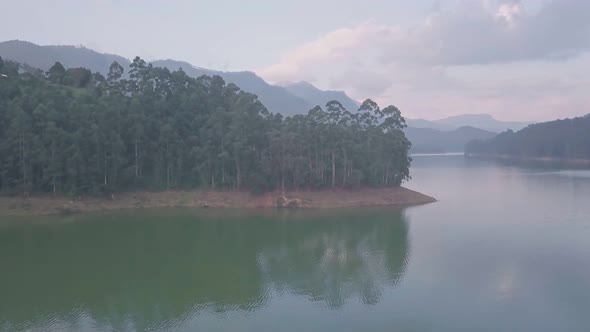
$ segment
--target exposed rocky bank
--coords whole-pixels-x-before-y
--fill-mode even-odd
[[[79,197],[75,199],[66,197],[42,196],[35,196],[25,199],[21,197],[0,197],[0,215],[43,215],[66,214],[109,210],[141,208],[177,207],[226,208],[328,208],[382,206],[394,206],[417,205],[435,202],[435,198],[401,187],[395,188],[366,188],[350,190],[331,190],[287,192],[273,192],[257,195],[246,192],[228,191],[190,191],[138,192],[118,193],[105,198],[91,197]]]

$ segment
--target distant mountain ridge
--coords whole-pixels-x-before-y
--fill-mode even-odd
[[[405,119],[409,127],[422,128],[429,128],[444,131],[451,131],[465,126],[477,128],[492,132],[499,133],[509,129],[514,130],[519,130],[527,126],[530,123],[524,122],[513,122],[496,120],[490,114],[465,114],[445,118],[437,120],[413,119]]]
[[[411,153],[436,153],[463,152],[467,143],[473,140],[486,140],[495,137],[496,133],[468,126],[464,126],[451,131],[443,131],[431,128],[420,128],[408,127],[404,129],[406,136],[412,143]]]
[[[331,91],[329,90],[325,91],[319,89],[310,83],[305,81],[295,82],[281,82],[276,85],[283,87],[293,94],[315,105],[324,105],[331,100],[338,100],[347,110],[352,111],[357,110],[360,105],[361,104],[347,96],[345,92],[341,91]]]
[[[559,160],[583,160],[590,163],[590,115],[540,123],[530,125],[516,132],[506,131],[491,139],[470,141],[466,146],[465,151],[467,155],[480,155],[510,157],[523,159],[532,158],[547,158]]]
[[[127,71],[130,60],[118,55],[100,53],[84,47],[54,45],[42,46],[26,41],[12,40],[10,41],[0,42],[0,55],[2,58],[28,64],[33,67],[47,71],[56,61],[60,61],[65,68],[85,67],[93,72],[108,73],[109,66],[115,61],[122,65]]]
[[[182,68],[188,76],[197,77],[204,75],[220,75],[224,80],[235,84],[243,90],[257,95],[259,99],[271,112],[289,115],[305,113],[316,105],[304,99],[294,95],[287,90],[281,87],[269,84],[254,73],[246,71],[240,72],[225,72],[212,70],[196,67],[187,62],[167,59],[169,60],[159,60],[151,62],[155,67],[164,67],[174,71]],[[321,106],[325,105],[326,101]]]
[[[238,72],[224,72],[197,67],[187,62],[174,60],[158,60],[151,62],[154,66],[165,67],[171,70],[183,69],[190,76],[197,77],[203,75],[219,75],[226,81],[235,84],[245,91],[256,94],[261,102],[273,113],[280,113],[284,115],[292,115],[305,113],[316,105],[324,106],[329,101],[335,99],[339,101],[347,108],[356,110],[358,103],[349,97],[343,92],[335,91],[324,91],[319,89],[307,82],[303,85],[299,83],[292,86],[285,87],[269,84],[254,73],[246,71]],[[99,72],[106,75],[112,62],[116,61],[124,67],[127,73],[131,61],[124,57],[112,54],[104,54],[84,47],[70,46],[41,46],[27,41],[14,40],[10,41],[0,42],[0,57],[26,64],[46,71],[58,60],[65,68],[84,67],[94,72]]]

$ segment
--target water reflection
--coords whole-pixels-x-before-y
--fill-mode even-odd
[[[404,271],[408,254],[407,227],[398,211],[396,216],[386,215],[341,215],[336,222],[324,222],[320,219],[310,221],[313,225],[294,223],[288,226],[274,244],[262,249],[259,256],[260,265],[266,276],[279,290],[308,295],[312,300],[324,302],[329,308],[339,308],[348,298],[359,297],[364,304],[374,304],[379,301],[383,287],[387,285],[395,286],[400,280]]]
[[[76,222],[8,225],[0,226],[0,259],[2,270],[0,277],[0,330],[63,329],[168,330],[186,320],[197,318],[204,311],[222,314],[234,311],[252,311],[264,306],[272,297],[303,296],[327,308],[335,309],[355,298],[366,304],[378,303],[384,288],[397,285],[403,276],[408,258],[408,227],[401,210],[384,210],[333,212],[320,211],[278,212],[254,214],[174,210],[150,212],[139,215],[130,212],[113,215],[74,217]]]

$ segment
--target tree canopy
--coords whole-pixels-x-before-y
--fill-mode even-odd
[[[546,157],[560,159],[590,159],[590,115],[585,115],[587,116],[570,119],[559,120],[536,124],[531,125],[517,132],[510,130],[500,134],[494,138],[487,140],[477,140],[469,142],[466,146],[466,154],[475,154],[502,155],[520,157]]]
[[[5,193],[51,192],[76,195],[82,193],[96,194],[132,190],[155,190],[203,188],[219,190],[244,190],[257,191],[313,189],[365,186],[398,186],[409,177],[409,142],[404,135],[405,119],[394,105],[382,109],[373,101],[367,100],[356,110],[347,110],[337,101],[329,101],[325,107],[316,106],[305,115],[286,117],[268,112],[255,95],[243,91],[234,84],[226,84],[220,76],[191,78],[183,71],[154,67],[137,56],[130,65],[128,78],[124,78],[124,68],[114,61],[106,78],[83,68],[65,68],[58,62],[46,73],[20,68],[17,63],[2,61],[0,84],[0,190]]]

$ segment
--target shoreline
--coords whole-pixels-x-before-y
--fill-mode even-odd
[[[322,191],[273,192],[257,195],[248,192],[230,191],[210,191],[206,190],[149,192],[145,191],[126,192],[114,194],[111,198],[91,197],[86,197],[76,200],[62,196],[43,195],[30,197],[26,199],[19,197],[0,197],[0,216],[26,216],[65,215],[89,212],[152,208],[176,208],[256,209],[288,208],[295,209],[323,209],[353,207],[392,206],[408,206],[419,205],[436,202],[434,198],[403,187],[372,188],[321,190]]]
[[[465,153],[464,156],[470,158],[493,159],[513,161],[519,161],[526,162],[528,161],[533,162],[556,163],[570,165],[586,166],[586,165],[590,166],[590,159],[578,158],[564,158],[546,157],[524,156],[517,156],[501,154],[489,154],[469,153]]]

